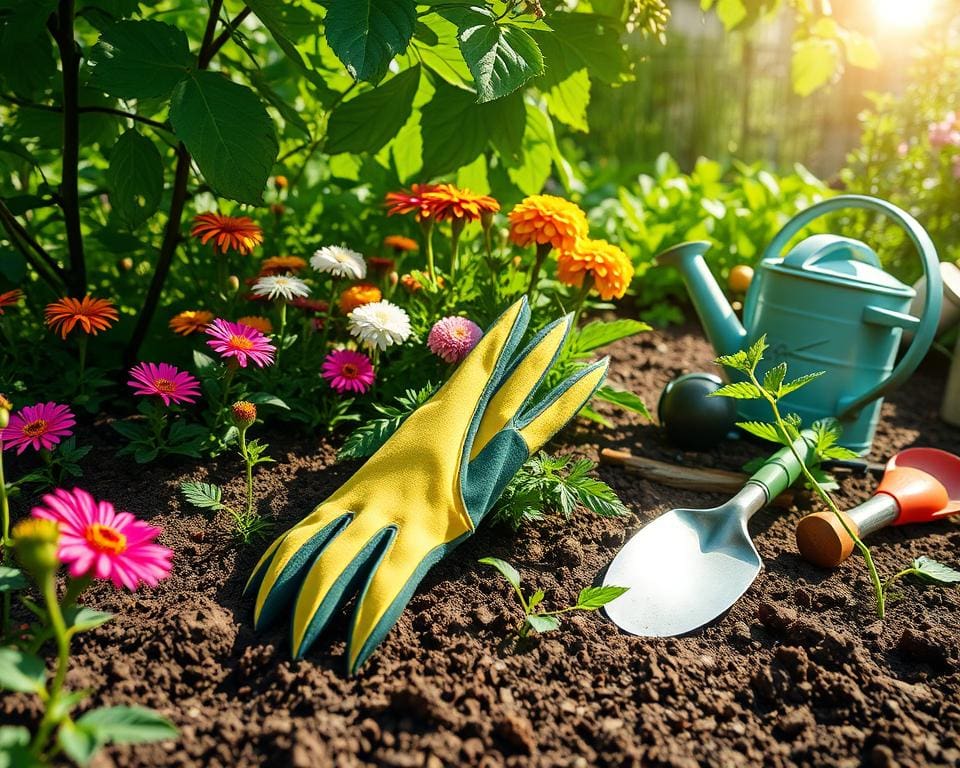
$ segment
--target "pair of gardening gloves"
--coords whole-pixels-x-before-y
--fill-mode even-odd
[[[295,658],[306,653],[332,617],[352,595],[359,593],[347,647],[349,672],[354,673],[384,639],[429,569],[475,531],[520,466],[575,415],[601,384],[608,368],[606,358],[580,370],[537,400],[537,389],[562,350],[573,320],[569,315],[544,328],[519,352],[531,315],[525,299],[513,304],[493,325],[438,392],[405,420],[395,434],[338,490],[268,548],[247,583],[247,592],[256,594],[255,625],[259,629],[292,608],[292,648]]]

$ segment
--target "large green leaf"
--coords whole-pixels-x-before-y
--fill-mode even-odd
[[[24,653],[11,647],[1,647],[0,652],[0,689],[17,692],[35,693],[43,689],[46,670],[43,661],[35,655]]]
[[[250,88],[233,82],[221,74],[207,71],[195,71],[177,85],[172,96],[169,117],[176,133],[194,157],[204,177],[217,194],[248,204],[258,204],[278,151],[278,144],[274,126],[260,100]]]
[[[190,67],[195,63],[190,53],[186,33],[174,26],[154,20],[122,20],[112,25],[102,35],[90,55],[94,65],[91,83],[111,95],[120,98],[155,98],[166,97],[187,73]]]
[[[836,41],[815,37],[811,37],[794,43],[791,70],[791,77],[794,91],[801,96],[807,96],[828,83],[833,78],[840,65],[838,47]]]
[[[342,104],[333,111],[329,119],[325,149],[328,154],[336,154],[342,152],[376,152],[399,132],[411,113],[420,78],[420,66],[415,66],[402,72],[381,85]]]
[[[652,329],[648,324],[634,319],[624,318],[612,321],[604,321],[598,320],[592,321],[572,334],[572,346],[579,352],[589,352],[600,348],[619,340]]]
[[[22,589],[27,586],[27,582],[23,574],[19,569],[5,566],[0,566],[0,592],[14,591]]]
[[[512,182],[526,195],[540,193],[551,173],[553,148],[555,138],[552,125],[547,114],[533,104],[524,104],[526,113],[521,155],[518,162],[512,164],[506,163],[508,175]]]
[[[553,32],[536,31],[532,33],[543,50],[546,70],[549,74],[556,60],[566,62],[561,71],[571,71],[585,66],[592,76],[609,83],[619,82],[628,70],[629,65],[621,39],[625,29],[620,22],[609,17],[583,13],[559,13],[550,15],[549,22]]]
[[[422,109],[421,129],[423,140],[423,176],[433,177],[454,171],[476,159],[495,136],[502,136],[509,127],[515,127],[518,120],[522,123],[525,113],[521,93],[516,93],[489,103],[477,103],[475,93],[437,81],[435,95]]]
[[[557,120],[578,131],[587,132],[589,128],[587,117],[587,110],[590,100],[590,79],[586,68],[580,68],[560,81],[548,86],[544,94],[549,113]]]
[[[413,34],[416,22],[416,0],[330,0],[327,11],[325,32],[328,43],[354,79],[378,83],[387,73],[389,64],[395,56],[405,51]]]
[[[457,24],[460,49],[474,79],[479,101],[484,102],[495,100],[511,93],[542,72],[544,67],[543,56],[535,40],[521,28],[498,22],[495,14],[490,8],[473,6],[444,14]]]
[[[110,163],[106,175],[111,205],[122,222],[131,229],[143,223],[156,211],[161,199],[163,190],[163,163],[161,155],[152,141],[134,129],[128,129],[118,140],[110,154]]]

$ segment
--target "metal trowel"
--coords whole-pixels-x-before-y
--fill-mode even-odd
[[[762,568],[762,561],[750,537],[747,526],[749,519],[795,481],[801,473],[801,467],[790,447],[784,447],[767,460],[730,501],[713,509],[675,509],[664,514],[640,530],[628,541],[610,564],[604,578],[604,584],[628,587],[628,591],[605,606],[605,613],[622,629],[636,635],[662,637],[681,635],[701,627],[725,612],[746,592]],[[793,446],[805,463],[812,456],[813,434],[805,430]]]

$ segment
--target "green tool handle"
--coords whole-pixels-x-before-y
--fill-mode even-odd
[[[768,459],[749,479],[746,483],[760,486],[766,492],[767,504],[793,484],[800,475],[802,468],[790,447],[784,447]],[[804,430],[792,445],[804,462],[810,461],[814,453],[815,435],[811,430]]]

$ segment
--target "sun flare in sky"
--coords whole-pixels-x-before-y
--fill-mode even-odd
[[[922,28],[932,21],[934,13],[938,0],[870,0],[879,26],[886,31],[912,31]]]

